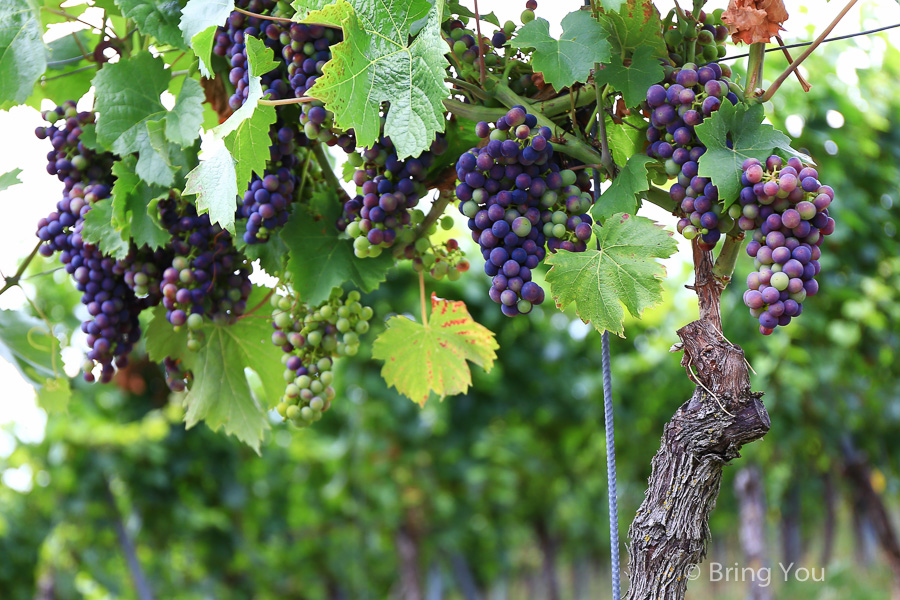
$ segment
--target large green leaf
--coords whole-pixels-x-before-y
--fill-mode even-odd
[[[340,238],[334,223],[341,205],[331,191],[330,206],[335,207],[320,220],[316,220],[304,207],[297,206],[280,235],[290,251],[288,270],[292,277],[293,287],[307,303],[315,305],[327,299],[332,289],[349,281],[364,291],[375,289],[385,278],[387,270],[392,267],[394,262],[389,251],[374,258],[356,258],[350,239]]]
[[[655,160],[643,154],[634,154],[627,162],[624,167],[617,175],[608,189],[600,196],[591,213],[595,220],[602,223],[615,214],[621,213],[634,214],[638,204],[638,194],[649,189],[649,184],[647,176],[647,165]]]
[[[599,84],[609,84],[616,90],[622,93],[627,106],[632,107],[639,106],[646,98],[647,89],[662,80],[664,76],[663,68],[659,60],[652,56],[653,50],[650,46],[641,46],[634,51],[628,66],[626,66],[617,58],[612,61],[594,74],[595,81]]]
[[[63,373],[59,342],[48,330],[46,324],[22,311],[0,310],[0,355],[17,369],[24,379],[35,388],[42,406],[48,410],[64,410],[68,402],[70,391],[68,381]]]
[[[35,83],[47,68],[45,48],[41,37],[42,29],[37,10],[26,0],[3,0],[0,4],[0,110],[5,110],[26,100],[30,95]]]
[[[172,142],[182,147],[191,145],[199,136],[200,130],[203,123],[203,104],[205,97],[203,90],[199,82],[191,78],[185,78],[172,111],[166,116],[165,129],[166,138]]]
[[[603,227],[593,226],[599,248],[577,253],[562,250],[548,256],[546,262],[552,266],[546,277],[556,304],[561,310],[574,303],[576,314],[586,323],[590,322],[598,331],[607,330],[624,337],[624,306],[632,316],[639,317],[646,308],[656,305],[662,300],[662,288],[660,278],[665,275],[665,268],[654,258],[668,258],[676,251],[677,245],[670,233],[648,219],[619,213],[608,219]]]
[[[200,71],[206,77],[212,77],[210,65],[211,56],[216,27],[224,26],[234,7],[234,0],[190,0],[182,11],[182,15],[179,25],[184,40],[189,43],[200,60]]]
[[[116,4],[120,9],[123,16],[134,21],[142,34],[151,36],[160,42],[185,50],[188,48],[179,28],[179,22],[182,12],[183,1],[173,0],[116,0]]]
[[[614,54],[618,54],[623,58],[640,47],[648,47],[651,51],[651,55],[663,59],[667,58],[667,51],[665,43],[661,35],[661,23],[658,12],[651,0],[627,0],[627,2],[619,2],[616,12],[606,11],[602,18],[609,40],[612,45]],[[616,3],[606,1],[605,5],[611,6]]]
[[[152,249],[156,249],[167,244],[170,238],[169,234],[159,223],[155,207],[158,200],[168,196],[168,189],[148,184],[140,179],[134,172],[135,159],[130,156],[114,164],[113,170],[116,180],[112,192],[112,226],[122,232],[125,239],[131,238],[137,247],[148,246]]]
[[[213,223],[218,223],[233,233],[236,204],[239,191],[246,190],[253,172],[261,174],[270,158],[268,128],[277,118],[273,107],[257,104],[263,94],[260,82],[260,75],[273,69],[272,51],[264,46],[263,42],[253,36],[246,39],[250,75],[249,94],[243,105],[223,123],[213,129],[203,142],[200,164],[188,174],[185,193],[197,195],[196,204],[200,213],[208,212]]]
[[[607,62],[610,57],[610,45],[606,38],[607,35],[602,25],[589,12],[578,10],[567,14],[562,20],[563,33],[558,41],[549,35],[549,22],[543,19],[536,19],[523,26],[515,37],[508,42],[509,46],[516,48],[533,48],[532,65],[535,71],[543,74],[544,81],[552,85],[555,89],[560,90],[577,82],[587,82],[595,63]]]
[[[696,136],[708,148],[699,161],[699,175],[710,178],[717,187],[720,198],[724,201],[726,208],[737,200],[742,186],[740,182],[743,162],[748,158],[755,158],[763,162],[776,149],[791,155],[800,156],[804,161],[811,162],[810,158],[791,148],[788,136],[763,121],[765,114],[762,104],[749,106],[742,104],[734,105],[725,100],[717,112],[695,128]]]
[[[492,368],[498,346],[493,333],[473,320],[463,302],[444,300],[433,295],[431,305],[432,310],[427,324],[420,324],[404,316],[395,316],[387,321],[387,328],[376,340],[373,346],[373,357],[385,362],[381,374],[389,386],[394,386],[401,393],[423,406],[433,391],[440,398],[466,392],[472,383],[468,360],[489,372]]]
[[[125,235],[112,224],[114,219],[113,212],[112,199],[105,199],[93,203],[91,209],[85,217],[83,226],[82,235],[85,242],[97,245],[104,254],[117,259],[124,259],[128,254],[130,246]]]
[[[390,102],[383,133],[392,139],[400,159],[418,154],[429,148],[437,133],[444,130],[445,122],[442,101],[449,94],[444,82],[448,47],[441,37],[440,28],[444,3],[425,0],[385,0],[377,4],[367,0],[339,1],[313,13],[306,20],[342,25],[344,41],[332,47],[332,58],[307,94],[323,101],[334,114],[337,127],[354,130],[359,146],[372,146],[379,138],[381,127],[381,103]],[[411,42],[411,25],[426,16],[427,23]]]
[[[136,172],[146,182],[168,187],[174,183],[174,174],[168,163],[167,152],[160,152],[154,146],[148,124],[162,119],[168,114],[160,99],[160,95],[168,88],[170,77],[163,60],[158,57],[154,58],[149,52],[142,52],[132,57],[103,67],[92,81],[97,95],[96,106],[98,117],[96,130],[98,142],[121,156],[138,152]]]

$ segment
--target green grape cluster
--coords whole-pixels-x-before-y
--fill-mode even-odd
[[[407,247],[406,251],[412,258],[413,266],[416,271],[428,270],[431,276],[438,280],[447,277],[451,282],[459,279],[461,274],[469,270],[470,265],[456,239],[450,239],[443,243],[433,244],[428,237],[422,237],[415,241],[414,245]],[[443,229],[451,229],[454,221],[448,216],[441,221]]]
[[[727,51],[725,45],[729,34],[727,26],[723,24],[721,17],[724,11],[719,9],[709,13],[701,11],[699,16],[696,31],[692,28],[685,28],[682,23],[669,29],[664,36],[669,52],[669,58],[674,65],[679,66],[690,60],[701,62],[715,61],[725,57]],[[690,51],[692,45],[693,59],[684,54]]]
[[[332,385],[334,359],[357,354],[360,342],[359,336],[367,332],[373,313],[373,308],[360,304],[360,292],[353,290],[344,299],[342,290],[336,289],[326,301],[317,306],[311,306],[290,295],[274,295],[271,302],[274,331],[272,342],[283,349],[284,376],[287,383],[283,398],[275,409],[285,419],[302,428],[320,420],[323,412],[329,409],[336,393]]]

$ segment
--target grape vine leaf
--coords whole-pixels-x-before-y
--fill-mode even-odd
[[[179,29],[179,24],[183,2],[171,0],[114,0],[124,17],[133,21],[142,34],[151,36],[160,42],[184,50],[189,49]]]
[[[543,74],[544,80],[558,90],[572,85],[576,82],[587,82],[595,63],[604,63],[610,59],[610,47],[603,25],[587,11],[576,10],[566,15],[562,20],[562,34],[558,41],[549,35],[549,22],[541,18],[536,19],[524,25],[507,44],[514,48],[533,48],[532,64],[535,71]]]
[[[447,7],[449,14],[456,15],[460,17],[466,17],[472,19],[476,17],[475,13],[458,2],[458,0],[450,0]],[[494,25],[499,28],[501,25],[497,16],[493,12],[486,14],[480,13],[481,20]]]
[[[602,223],[614,215],[620,213],[634,214],[638,204],[638,194],[649,189],[649,184],[647,174],[647,166],[655,160],[644,154],[635,154],[630,158],[609,187],[600,197],[590,212],[596,221]]]
[[[243,235],[246,230],[246,224],[244,220],[238,220],[236,224],[236,233],[234,237],[234,242],[238,250],[242,253],[252,262],[258,260],[260,267],[270,275],[281,272],[289,255],[288,248],[280,236],[276,235],[271,236],[265,243],[249,244],[243,241]]]
[[[594,74],[595,81],[599,84],[609,84],[616,90],[622,92],[627,107],[636,107],[646,100],[646,92],[649,87],[663,80],[664,72],[659,60],[653,56],[653,49],[648,46],[641,46],[634,51],[629,66],[625,66],[617,58]]]
[[[22,183],[18,176],[22,172],[22,168],[17,168],[1,175],[0,176],[0,191],[3,191],[15,185]]]
[[[487,372],[491,371],[499,347],[492,332],[472,319],[464,302],[440,299],[432,293],[430,317],[427,324],[420,324],[404,316],[395,316],[387,321],[387,328],[374,342],[372,352],[374,358],[385,362],[381,372],[385,382],[421,406],[425,404],[432,391],[441,398],[466,392],[472,384],[471,373],[467,360],[480,366]]]
[[[96,108],[99,114],[96,129],[97,141],[121,156],[137,152],[138,158],[136,169],[138,175],[146,182],[169,187],[175,181],[165,153],[158,152],[151,141],[148,123],[163,119],[168,112],[160,101],[160,95],[167,89],[170,79],[170,74],[161,58],[155,58],[148,52],[142,52],[132,57],[112,64],[108,63],[94,77],[93,84],[96,90]]]
[[[218,26],[224,26],[234,8],[234,0],[190,0],[181,12],[179,27],[183,35],[183,39],[191,45],[200,61],[200,71],[203,76],[209,78],[213,76],[210,64],[215,33]]]
[[[186,409],[185,420],[188,429],[202,420],[214,431],[223,426],[226,433],[234,435],[259,453],[260,442],[269,425],[265,410],[253,396],[245,371],[246,367],[257,373],[262,382],[267,402],[274,407],[284,390],[282,350],[271,343],[271,326],[266,319],[245,318],[228,325],[211,325],[204,327],[205,342],[187,366],[192,370],[194,380],[184,400]]]
[[[172,111],[165,118],[165,135],[168,140],[183,147],[191,145],[199,136],[201,127],[203,123],[203,104],[205,97],[204,92],[199,82],[191,78],[185,79]]]
[[[36,391],[41,406],[47,410],[65,410],[70,394],[69,384],[62,370],[62,362],[58,340],[49,332],[45,323],[22,311],[8,310],[0,310],[0,356],[9,362]]]
[[[152,249],[156,249],[168,243],[170,235],[160,224],[155,215],[155,207],[158,200],[168,196],[168,189],[150,185],[139,178],[134,171],[134,158],[130,156],[114,164],[112,171],[116,178],[112,193],[112,218],[111,225],[122,232],[123,239],[132,238],[137,248],[146,245]]]
[[[444,130],[445,123],[443,101],[449,94],[444,82],[448,47],[440,32],[444,3],[425,0],[385,0],[377,6],[368,0],[339,1],[309,15],[306,21],[341,25],[345,40],[332,47],[332,59],[323,67],[323,73],[307,93],[320,100],[334,113],[336,126],[345,129],[354,129],[359,146],[372,146],[381,135],[381,102],[390,102],[384,127],[384,135],[392,139],[400,159],[418,155],[429,148],[437,133]],[[410,29],[413,23],[427,16],[427,23],[411,42]],[[301,0],[296,5],[307,6]]]
[[[619,3],[618,9],[614,12],[607,10],[601,20],[607,32],[608,39],[612,46],[613,55],[621,55],[632,53],[641,47],[649,47],[652,56],[665,59],[668,55],[664,39],[659,34],[661,27],[661,23],[658,12],[651,0],[629,0]]]
[[[84,241],[98,246],[104,254],[117,259],[124,259],[129,251],[129,244],[121,232],[111,224],[113,220],[113,208],[111,199],[105,199],[93,203],[90,211],[85,216],[82,233]]]
[[[166,309],[160,305],[153,309],[151,318],[144,332],[143,336],[149,358],[155,362],[162,363],[166,357],[179,358],[188,364],[193,361],[194,353],[186,349],[186,345],[188,338],[188,330],[183,327],[176,331],[166,318]]]
[[[577,316],[600,331],[607,330],[624,338],[624,306],[632,316],[639,318],[645,309],[659,303],[662,299],[661,277],[665,276],[665,268],[653,258],[668,258],[676,251],[677,245],[671,234],[649,219],[619,213],[608,219],[603,227],[593,226],[599,249],[590,248],[583,252],[575,253],[561,250],[547,257],[546,262],[552,266],[546,277],[556,304],[562,310],[574,303]]]
[[[625,165],[630,157],[640,152],[644,146],[647,122],[637,116],[631,115],[615,119],[610,115],[606,115],[607,127],[609,139],[609,145],[614,161],[620,165]],[[621,120],[631,124],[622,125]]]
[[[698,174],[704,177],[709,177],[718,188],[719,196],[724,202],[726,208],[737,200],[742,186],[740,180],[743,162],[749,157],[763,161],[777,149],[811,163],[811,158],[791,148],[789,137],[769,124],[762,123],[765,117],[763,105],[758,104],[748,107],[741,103],[736,106],[724,101],[717,112],[694,128],[698,138],[708,149],[700,158]]]
[[[349,281],[364,291],[372,291],[385,279],[386,273],[394,264],[391,252],[385,252],[377,257],[359,258],[355,256],[352,243],[348,238],[341,239],[335,225],[338,214],[333,207],[318,221],[305,208],[297,206],[280,234],[290,253],[287,270],[291,275],[294,289],[299,292],[306,302],[315,305],[328,298],[332,289]],[[340,209],[340,203],[332,196],[328,205]],[[333,189],[325,192],[334,196]]]
[[[30,96],[35,84],[47,68],[46,53],[42,37],[42,28],[37,9],[27,0],[3,0],[0,4],[0,110],[5,110],[24,101]]]
[[[250,74],[248,99],[225,122],[212,129],[203,141],[199,165],[188,174],[185,194],[197,195],[196,205],[200,213],[209,212],[211,221],[234,233],[234,216],[239,190],[246,190],[253,171],[261,175],[270,156],[268,128],[276,119],[274,107],[258,104],[263,95],[259,77],[272,69],[275,64],[272,51],[258,38],[248,36],[246,44]]]

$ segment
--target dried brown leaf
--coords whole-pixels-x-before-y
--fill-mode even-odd
[[[730,0],[728,8],[722,15],[722,21],[727,25],[735,43],[740,42],[748,44],[762,42],[769,42],[773,36],[783,29],[782,25],[789,17],[782,0]]]

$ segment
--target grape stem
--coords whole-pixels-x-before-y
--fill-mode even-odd
[[[779,43],[785,57],[789,63],[793,63],[793,58],[788,48],[784,47],[784,42],[780,35],[775,34],[775,40]],[[804,92],[810,92],[811,86],[809,83],[797,69],[794,73]]]
[[[0,296],[9,289],[13,287],[18,286],[23,274],[36,255],[43,242],[39,241],[31,252],[20,265],[15,274],[9,277],[5,278],[4,286],[0,290]]]
[[[480,87],[456,78],[446,77],[445,82],[451,83],[461,89],[468,91],[481,99],[485,99],[489,97],[489,95],[483,87]]]
[[[558,143],[554,143],[554,149],[587,164],[603,163],[601,156],[592,146],[581,140],[573,138],[563,139]],[[528,111],[535,115],[539,125],[548,127],[555,132],[558,128],[555,123],[538,110],[534,109],[529,101],[515,94],[509,87],[502,83],[498,83],[494,89],[495,98],[511,109],[514,105],[521,105],[532,110]]]
[[[480,82],[483,87],[486,80],[486,72],[483,48],[483,40],[480,25],[480,17],[478,5],[478,0],[473,0],[476,23],[476,30],[478,38],[477,42],[479,62],[480,72]]]
[[[595,88],[595,92],[597,104],[597,118],[599,130],[599,138],[601,146],[601,163],[605,169],[610,179],[616,178],[616,165],[610,152],[608,138],[605,115],[603,110],[606,96],[610,87],[607,84],[602,91],[599,87]],[[595,71],[599,69],[599,63],[595,63]]]
[[[747,98],[751,100],[756,97],[756,91],[762,78],[762,73],[765,55],[765,42],[751,43],[748,61],[747,74],[747,81],[745,87],[745,93]]]
[[[422,323],[424,327],[428,327],[427,315],[426,300],[426,296],[424,276],[424,269],[419,272],[419,280],[420,296],[422,319]]]
[[[433,203],[428,213],[423,221],[416,230],[416,239],[423,237],[431,226],[435,223],[440,216],[442,216],[446,208],[453,198],[453,194],[449,191],[441,191],[437,199]]]
[[[321,143],[315,143],[313,146],[313,152],[323,172],[323,174],[329,185],[336,190],[341,198],[344,202],[350,200],[349,196],[342,186],[340,182],[335,175],[326,155]]]
[[[310,96],[303,96],[303,97],[274,100],[270,100],[262,99],[258,100],[258,104],[263,105],[275,106],[284,105],[304,103],[312,102],[318,99]]]
[[[493,121],[506,114],[507,110],[503,108],[493,108],[478,106],[461,102],[457,100],[449,99],[444,99],[443,102],[445,108],[454,115],[474,121]]]
[[[762,102],[770,100],[774,94],[783,83],[816,48],[820,45],[852,7],[856,4],[857,0],[850,0],[847,4],[829,25],[813,42],[801,55],[797,57],[773,83],[761,98]]]
[[[713,275],[722,282],[723,285],[727,285],[731,280],[737,259],[743,246],[744,234],[737,237],[726,235],[722,248],[714,264],[712,271]]]
[[[278,17],[256,13],[235,7],[234,10],[242,14],[264,20],[288,23],[294,23],[293,19],[281,17]],[[308,25],[319,25],[323,27],[335,29],[341,29],[341,27],[336,25],[323,23],[304,23]]]
[[[674,211],[676,206],[669,193],[655,186],[651,185],[644,195],[644,199],[670,212]]]

